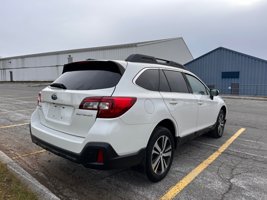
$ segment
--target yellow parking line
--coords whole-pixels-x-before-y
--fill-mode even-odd
[[[0,129],[10,128],[15,127],[27,125],[30,123],[23,123],[21,124],[16,124],[4,126],[0,126]]]
[[[234,140],[238,138],[246,129],[245,128],[241,128],[229,139],[215,152],[200,164],[188,174],[181,180],[175,185],[168,190],[160,199],[163,200],[172,199],[178,194],[189,184],[203,171],[214,161],[232,144]]]
[[[21,155],[19,155],[11,158],[14,160],[19,158],[28,157],[29,156],[38,154],[46,152],[47,151],[43,149],[43,150],[36,151],[34,152]]]

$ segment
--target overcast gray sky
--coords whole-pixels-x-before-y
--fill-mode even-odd
[[[194,57],[195,58],[209,51],[221,46],[262,58],[267,60],[267,0],[147,0],[28,0],[0,0],[0,56],[3,57],[60,50],[110,45],[177,37],[183,37]]]

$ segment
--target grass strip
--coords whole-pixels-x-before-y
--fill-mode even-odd
[[[11,200],[36,200],[38,199],[36,195],[31,192],[25,185],[10,172],[4,164],[0,163],[0,199]]]

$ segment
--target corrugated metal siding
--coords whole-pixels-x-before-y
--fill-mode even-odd
[[[267,61],[256,58],[237,52],[223,48],[219,48],[185,65],[188,69],[196,74],[208,84],[206,85],[215,85],[222,93],[227,94],[231,93],[231,89],[229,89],[232,83],[239,83],[239,95],[256,95],[267,96]],[[233,71],[239,71],[240,75],[238,79],[222,79],[222,72],[230,72]]]
[[[73,52],[55,52],[55,54],[47,53],[42,54],[38,55],[15,57],[11,58],[6,58],[0,59],[0,81],[10,81],[10,71],[14,72],[13,73],[13,77],[14,81],[50,81],[54,80],[61,74],[63,65],[68,62],[68,56],[72,55],[74,63],[76,61],[85,60],[89,58],[98,59],[112,59],[123,60],[127,58],[130,54],[138,53],[152,55],[158,57],[172,60],[183,64],[193,59],[192,55],[181,37],[176,39],[164,40],[157,42],[154,41],[150,43],[142,43],[134,45],[128,45],[121,46],[117,48],[109,48],[111,47],[101,48],[85,49],[84,52],[80,51],[73,50]]]

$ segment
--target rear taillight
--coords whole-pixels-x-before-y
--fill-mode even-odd
[[[40,106],[41,102],[41,92],[38,93],[37,102],[37,106]]]
[[[115,118],[120,116],[126,112],[133,106],[136,101],[136,97],[86,97],[81,103],[79,107],[79,109],[93,110],[97,110],[98,111],[97,116],[99,118]]]

